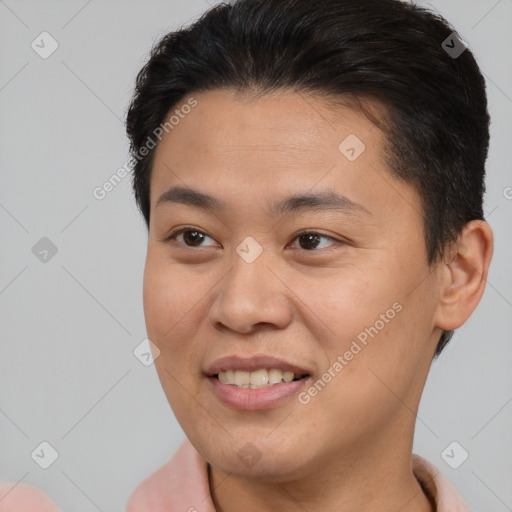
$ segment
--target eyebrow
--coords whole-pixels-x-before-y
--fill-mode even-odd
[[[313,193],[311,192],[291,196],[280,201],[274,202],[269,205],[270,214],[275,217],[284,214],[307,211],[320,211],[331,210],[354,214],[363,213],[371,215],[370,211],[362,205],[353,201],[347,197],[330,190]],[[188,188],[177,186],[173,186],[161,195],[156,202],[156,208],[162,204],[177,203],[210,211],[215,212],[225,211],[227,208],[226,202],[202,192]]]

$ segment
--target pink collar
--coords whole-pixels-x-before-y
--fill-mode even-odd
[[[206,462],[187,439],[183,442],[170,460],[138,485],[128,501],[126,512],[172,512],[176,511],[191,512],[215,512],[209,489],[208,474]],[[472,512],[463,502],[457,492],[451,484],[439,471],[435,466],[418,455],[412,454],[413,473],[426,492],[432,496],[436,504],[437,512]]]

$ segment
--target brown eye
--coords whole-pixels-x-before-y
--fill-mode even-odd
[[[186,231],[182,233],[183,235],[183,239],[187,245],[196,246],[200,245],[200,244],[204,239],[205,235],[202,233],[198,231]]]
[[[207,239],[214,240],[203,232],[193,228],[188,227],[186,228],[182,228],[170,235],[167,239],[167,241],[175,241],[179,245],[183,245],[187,247],[209,247],[216,244],[212,244],[206,245],[202,243]],[[181,237],[183,241],[179,241]]]
[[[332,244],[324,245],[323,247],[319,247],[322,239],[331,241],[335,243],[338,241],[329,236],[314,232],[304,232],[300,234],[294,239],[299,241],[299,247],[304,250],[311,251],[320,248],[330,247]]]
[[[307,235],[302,235],[298,237],[301,248],[308,250],[316,248],[319,242],[320,236],[315,234],[305,234]]]

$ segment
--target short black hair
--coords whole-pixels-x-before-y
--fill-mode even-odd
[[[375,99],[385,106],[386,161],[392,175],[412,185],[419,194],[424,222],[426,257],[430,266],[444,256],[446,246],[457,239],[466,223],[475,219],[483,219],[483,203],[485,168],[489,142],[489,119],[484,79],[472,53],[452,26],[440,14],[399,0],[237,0],[214,6],[188,27],[168,33],[153,46],[149,59],[137,76],[135,89],[127,114],[127,128],[133,165],[133,187],[137,204],[149,229],[150,203],[150,179],[155,148],[141,152],[173,107],[192,93],[223,89],[262,94],[285,90],[324,95],[328,98]],[[435,352],[437,358],[454,331],[443,331]]]

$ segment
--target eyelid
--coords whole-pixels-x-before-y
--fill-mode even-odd
[[[335,241],[339,241],[334,237],[330,235],[326,234],[319,230],[311,229],[304,229],[294,234],[292,239],[295,240],[297,237],[310,234],[318,235]]]
[[[197,232],[205,235],[213,240],[215,239],[209,235],[204,231],[194,226],[184,226],[173,231],[168,235],[161,239],[160,240],[161,242],[166,243],[174,241],[176,237],[183,233],[187,231],[197,231]],[[201,246],[197,247],[189,246],[181,244],[177,244],[181,247],[188,249],[194,249],[201,248]]]
[[[350,243],[350,241],[346,239],[342,239],[333,237],[313,228],[304,229],[294,234],[291,239],[294,243],[300,236],[307,235],[316,235],[322,238],[326,238],[333,242],[340,244]],[[166,243],[175,240],[177,236],[187,231],[196,231],[214,240],[214,238],[209,235],[204,231],[194,226],[183,226],[173,231],[167,236],[160,240],[161,242]],[[210,246],[197,246],[197,247],[178,244],[181,247],[188,249],[197,249],[203,247],[212,247]],[[302,250],[305,252],[319,252],[323,249],[319,250],[310,250],[312,251]],[[324,248],[324,250],[330,248],[331,246],[328,248]]]
[[[311,228],[302,230],[294,234],[292,238],[292,244],[301,236],[306,235],[315,235],[321,238],[327,239],[333,242],[329,247],[321,249],[306,250],[302,249],[302,252],[309,253],[321,253],[329,250],[337,244],[343,244],[348,243],[348,240],[344,240],[324,233],[322,231]]]

